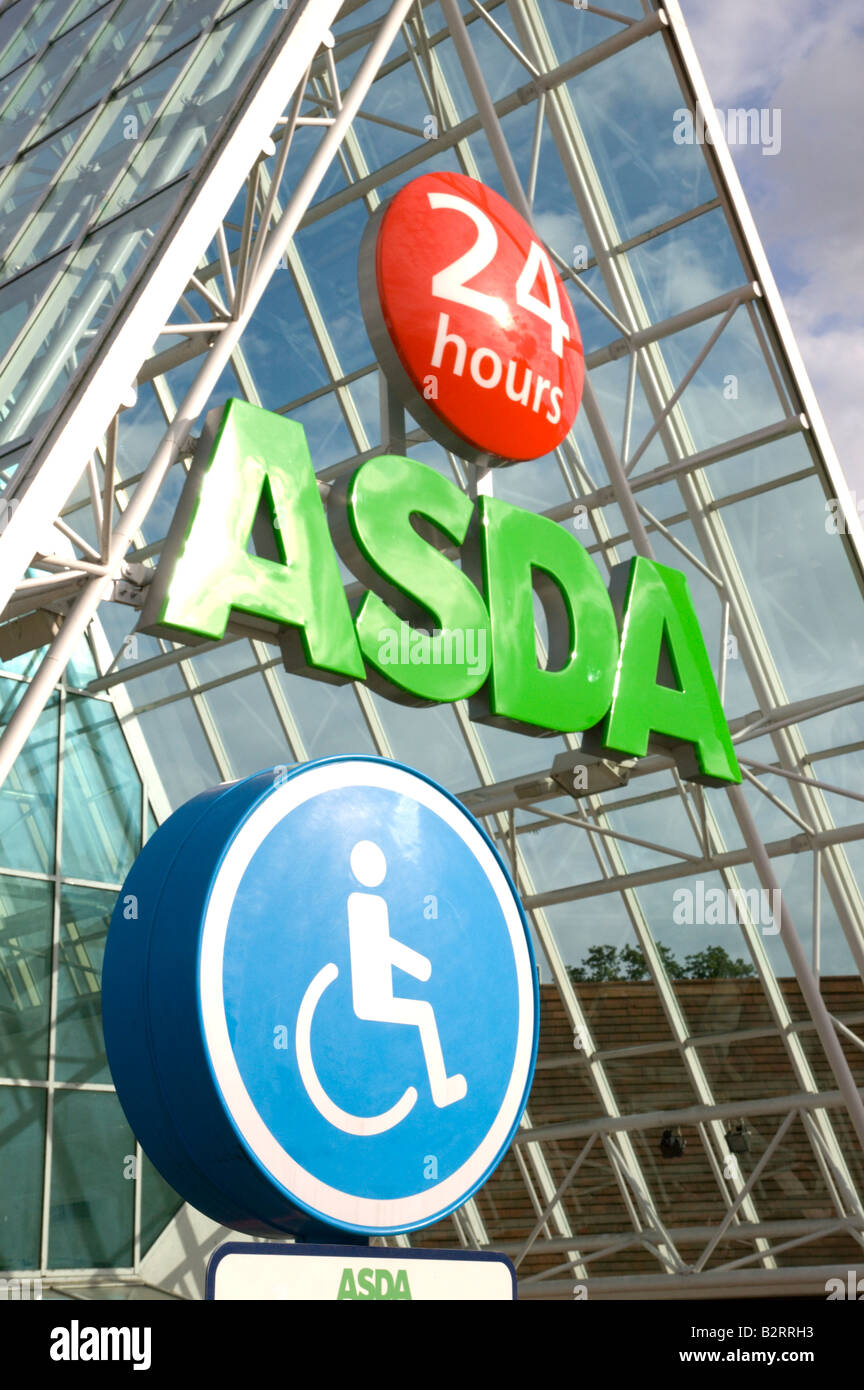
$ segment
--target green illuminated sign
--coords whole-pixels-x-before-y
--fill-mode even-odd
[[[302,425],[242,401],[230,400],[217,426],[214,412],[197,453],[142,614],[141,629],[172,640],[221,639],[233,612],[266,635],[277,632],[288,669],[330,681],[365,680],[390,698],[416,705],[470,699],[470,717],[531,733],[586,731],[583,746],[613,760],[671,748],[684,776],[710,784],[740,781],[740,773],[685,575],[640,556],[615,569],[609,594],[593,562],[576,538],[552,521],[490,496],[474,502],[438,471],[409,458],[387,455],[372,458],[330,490],[325,513]],[[548,637],[545,663],[537,659],[534,595],[544,607]],[[336,554],[359,583],[353,615]]]

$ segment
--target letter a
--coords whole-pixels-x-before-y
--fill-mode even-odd
[[[651,751],[674,749],[683,777],[709,786],[741,782],[741,775],[707,653],[684,574],[641,556],[613,570],[611,589],[621,632],[621,653],[611,707],[602,725],[586,736],[589,752],[642,757]],[[692,753],[681,756],[680,744],[692,744]]]
[[[303,654],[313,676],[322,670],[344,679],[363,679],[365,673],[302,426],[244,401],[228,400],[217,432],[215,412],[208,416],[207,428],[171,528],[141,621],[142,629],[176,641],[180,631],[216,641],[223,638],[232,608],[301,632]]]

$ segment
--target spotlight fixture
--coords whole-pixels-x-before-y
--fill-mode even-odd
[[[660,1140],[660,1152],[665,1159],[676,1159],[683,1156],[686,1145],[686,1141],[681,1133],[680,1128],[664,1130]]]
[[[750,1131],[745,1128],[743,1121],[724,1135],[730,1152],[737,1155],[749,1154],[750,1150],[749,1137]]]

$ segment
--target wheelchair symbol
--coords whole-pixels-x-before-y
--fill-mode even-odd
[[[434,1009],[427,1001],[394,997],[392,972],[395,967],[424,982],[431,978],[431,961],[391,936],[386,899],[369,892],[351,892],[347,902],[353,1012],[361,1020],[411,1025],[418,1029],[434,1104],[441,1109],[466,1097],[468,1088],[464,1075],[447,1076]],[[335,1105],[321,1084],[313,1062],[311,1046],[312,1021],[319,1002],[327,988],[338,978],[339,969],[332,961],[320,969],[306,989],[298,1012],[295,1041],[299,1071],[308,1096],[321,1115],[340,1131],[359,1136],[374,1136],[395,1127],[411,1112],[418,1098],[418,1090],[411,1084],[390,1108],[373,1116],[358,1116]],[[385,855],[373,841],[359,841],[351,851],[350,865],[355,878],[368,889],[382,884],[387,870]]]

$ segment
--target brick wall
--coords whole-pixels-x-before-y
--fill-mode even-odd
[[[700,1103],[676,1046],[666,1047],[673,1039],[658,995],[650,982],[581,983],[576,987],[596,1045],[605,1055],[603,1063],[621,1113],[673,1110]],[[690,1034],[698,1037],[751,1029],[756,1036],[699,1046],[697,1053],[717,1103],[742,1102],[801,1091],[786,1048],[778,1034],[758,1036],[773,1025],[761,983],[748,979],[675,981],[675,993]],[[595,1119],[604,1113],[555,988],[542,986],[538,1065],[528,1109],[533,1126]],[[658,1149],[663,1125],[629,1134],[663,1222],[671,1230],[717,1223],[726,1209],[695,1125],[681,1127],[686,1146],[683,1158],[665,1160]],[[833,1217],[836,1211],[800,1118],[795,1119],[752,1192],[760,1220],[776,1222]],[[562,1201],[573,1232],[587,1240],[633,1230],[627,1207],[600,1141],[596,1141]],[[512,1148],[476,1199],[495,1248],[512,1250],[524,1241],[537,1219]],[[864,1037],[864,987],[857,977],[824,977],[821,985],[829,1011]],[[859,1263],[862,1248],[842,1233],[804,1244],[778,1256],[778,1264]],[[636,1245],[590,1263],[590,1273],[600,1276],[662,1272],[655,1255]],[[738,1158],[745,1181],[781,1124],[783,1115],[748,1116],[750,1153]],[[841,1110],[833,1110],[833,1124],[859,1192],[864,1192],[864,1157]],[[545,1142],[544,1150],[555,1186],[560,1182],[586,1142],[581,1137]],[[813,1027],[797,1034],[820,1089],[836,1089]],[[447,1221],[414,1236],[415,1244],[454,1247],[453,1225]],[[707,1268],[749,1253],[754,1243],[739,1238],[719,1244]],[[793,1020],[809,1017],[796,980],[778,982]],[[525,1259],[519,1273],[530,1274],[563,1262],[563,1254],[547,1253]],[[707,1240],[682,1237],[676,1242],[684,1260],[695,1263]],[[864,1051],[844,1043],[852,1072],[864,1087]],[[648,1056],[615,1056],[616,1051],[650,1043],[659,1049]]]

